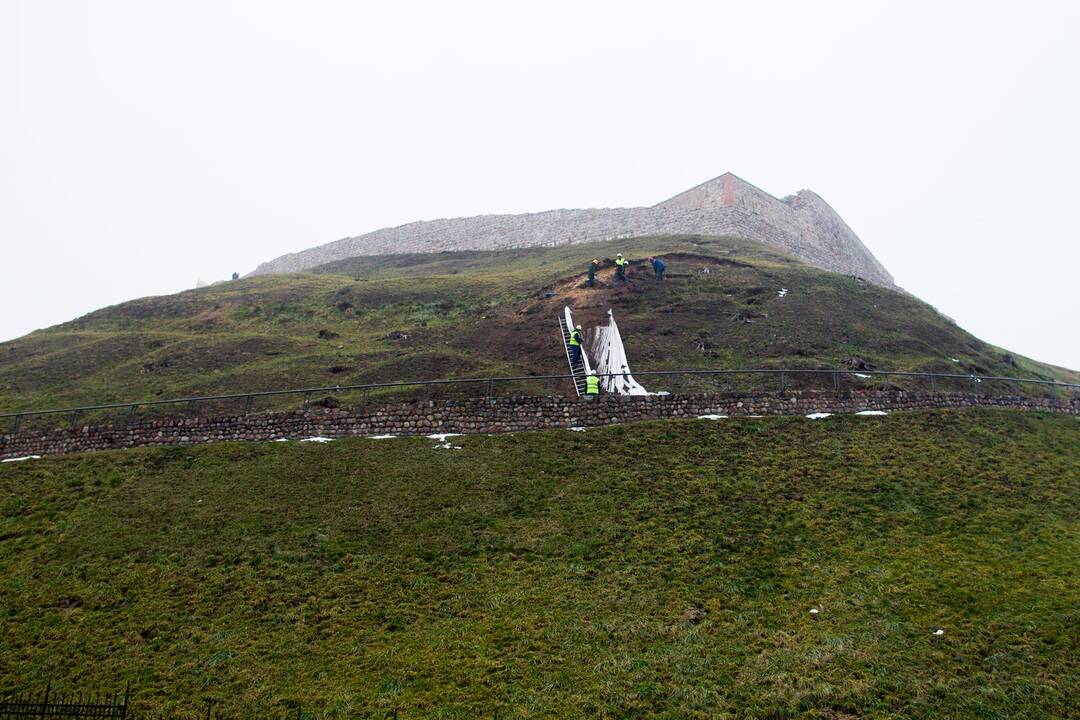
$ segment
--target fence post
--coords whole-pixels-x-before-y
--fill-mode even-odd
[[[138,404],[133,404],[129,407],[129,411],[127,416],[126,423],[129,426],[134,423],[137,414]]]
[[[979,381],[976,375],[971,376],[974,394],[976,397],[979,396]]]
[[[244,413],[245,415],[250,414],[253,405],[254,397],[255,396],[249,395],[245,398],[245,404]]]
[[[15,416],[13,425],[12,434],[14,434],[18,432],[20,428],[23,415],[20,414]]]
[[[782,369],[779,373],[780,380],[780,384],[781,392],[785,392],[787,387],[786,374]]]
[[[840,389],[839,372],[832,372],[833,380],[834,391],[838,393]]]
[[[189,400],[185,408],[185,415],[190,418],[194,413],[195,406],[196,400]]]
[[[77,425],[78,421],[81,414],[81,410],[73,410],[70,421],[70,426],[73,430]]]
[[[931,382],[932,394],[937,395],[937,374],[931,374]]]
[[[40,718],[44,719],[46,716],[48,703],[51,691],[51,682],[47,685],[47,689],[41,706],[40,713]]]

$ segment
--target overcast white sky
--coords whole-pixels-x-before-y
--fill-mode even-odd
[[[1066,2],[550,2],[320,2],[0,0],[0,339],[8,339],[126,299],[187,289],[291,251],[411,220],[556,208],[649,205],[728,170],[778,196],[810,187],[834,207],[903,286],[987,340],[1044,361],[1080,368],[1077,201],[1080,184],[1080,3]]]

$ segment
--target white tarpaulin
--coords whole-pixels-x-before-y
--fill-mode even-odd
[[[611,310],[609,310],[609,323],[605,326],[599,326],[591,329],[589,347],[595,362],[594,370],[600,377],[601,386],[606,393],[625,395],[646,395],[650,394],[631,376],[621,336]],[[608,373],[614,374],[605,378]]]

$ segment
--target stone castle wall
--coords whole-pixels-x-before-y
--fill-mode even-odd
[[[25,430],[0,437],[0,459],[126,448],[198,444],[232,441],[263,441],[317,437],[341,438],[380,435],[420,435],[438,433],[497,433],[573,427],[592,427],[654,419],[687,418],[713,414],[732,416],[761,415],[803,415],[815,412],[850,413],[866,410],[894,411],[919,409],[985,407],[1056,411],[1080,417],[1080,396],[1067,400],[922,393],[876,390],[845,393],[792,392],[751,395],[704,395],[625,397],[606,396],[595,402],[557,396],[410,402],[356,411],[333,410],[303,411],[206,418],[176,418],[128,425],[98,425],[56,430]]]
[[[703,184],[652,207],[555,210],[521,215],[492,215],[416,222],[344,239],[272,260],[259,266],[253,274],[296,272],[355,256],[397,253],[497,249],[591,242],[633,236],[677,234],[730,235],[769,244],[822,269],[854,275],[884,286],[894,287],[893,279],[837,214],[817,195],[807,190],[780,200],[729,173]]]

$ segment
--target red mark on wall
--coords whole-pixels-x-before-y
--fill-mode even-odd
[[[723,192],[722,201],[724,207],[731,207],[734,203],[734,176],[729,173],[723,176]]]

